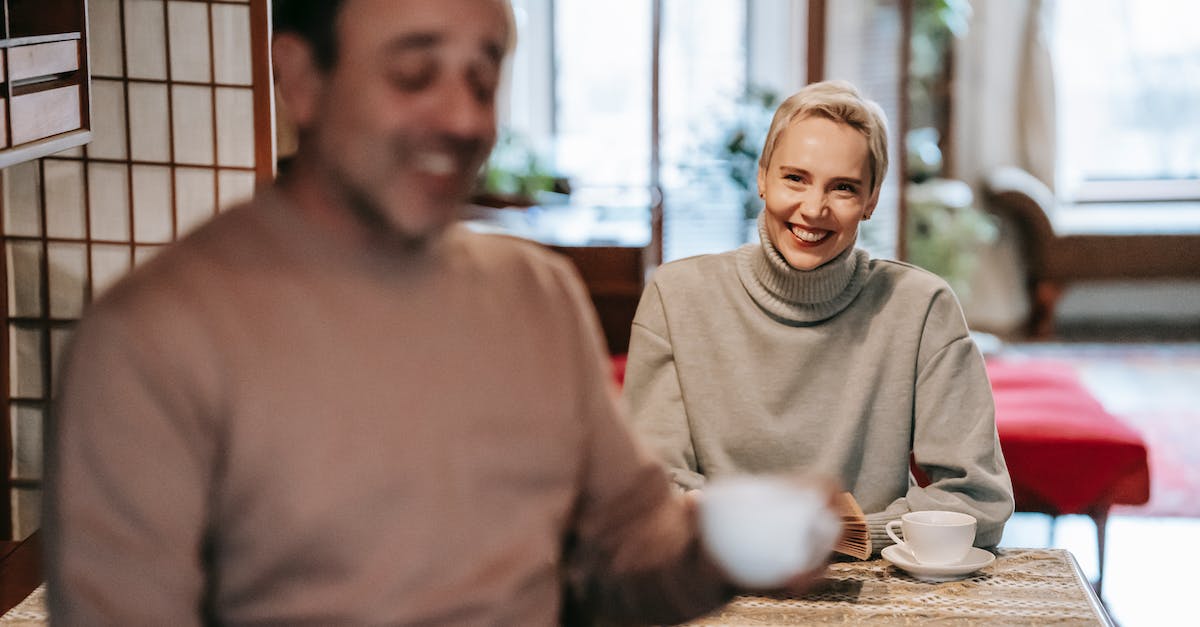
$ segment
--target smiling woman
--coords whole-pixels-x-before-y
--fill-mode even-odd
[[[765,200],[765,223],[768,237],[791,267],[801,270],[813,270],[834,258],[855,242],[860,222],[869,218],[874,204],[868,184],[869,177],[866,138],[853,128],[823,117],[807,117],[791,123],[780,135],[767,167],[760,170],[758,178],[760,191]]]
[[[861,100],[856,89],[847,83],[832,81],[811,86],[787,99],[779,106],[767,135],[759,162],[757,181],[760,196],[765,200],[766,210],[763,219],[766,235],[791,267],[801,270],[812,270],[826,263],[847,249],[857,240],[859,223],[869,219],[879,199],[879,193],[887,168],[886,121],[878,105]]]
[[[728,475],[813,471],[831,476],[849,490],[866,513],[875,551],[891,544],[884,527],[909,511],[955,510],[978,519],[977,547],[994,546],[1014,505],[1010,483],[997,440],[992,397],[982,358],[967,330],[960,307],[947,283],[933,274],[903,263],[874,258],[855,246],[860,223],[871,215],[887,168],[886,124],[878,108],[845,82],[814,83],[784,101],[774,119],[760,161],[758,181],[767,205],[759,220],[760,241],[722,254],[696,256],[661,266],[644,292],[633,324],[624,389],[634,425],[667,466],[679,489],[702,490],[709,480]],[[910,458],[932,479],[926,487],[910,486]]]

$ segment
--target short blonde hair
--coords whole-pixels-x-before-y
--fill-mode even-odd
[[[832,80],[809,84],[785,100],[776,110],[759,159],[759,171],[766,171],[783,130],[796,120],[814,116],[824,117],[838,123],[845,124],[859,131],[866,137],[868,145],[871,197],[877,197],[887,171],[888,159],[887,120],[882,108],[875,102],[863,97],[853,85],[846,81]]]

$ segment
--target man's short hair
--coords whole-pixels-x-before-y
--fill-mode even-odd
[[[311,45],[317,66],[324,70],[330,70],[337,62],[336,20],[340,9],[344,4],[343,0],[275,0],[273,4],[273,29],[276,34],[291,33],[300,37]]]
[[[321,70],[331,70],[337,63],[338,44],[336,33],[336,21],[340,10],[344,4],[344,0],[274,0],[272,20],[274,34],[292,33],[307,41],[312,47],[316,63]],[[511,53],[515,48],[517,35],[513,9],[509,0],[503,0],[502,5],[505,11],[506,27],[508,33],[505,53]]]
[[[871,197],[877,196],[882,185],[888,166],[888,147],[886,115],[877,103],[863,97],[853,85],[845,81],[835,80],[809,84],[785,100],[778,108],[774,116],[759,159],[759,169],[765,171],[769,166],[771,158],[783,131],[794,121],[814,116],[823,117],[838,123],[845,124],[866,136],[868,147]]]

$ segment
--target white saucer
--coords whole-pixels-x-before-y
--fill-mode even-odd
[[[996,559],[993,554],[983,549],[972,547],[967,554],[960,562],[943,565],[927,565],[918,563],[912,556],[910,552],[899,546],[893,545],[883,548],[880,555],[897,567],[905,571],[915,578],[923,581],[938,582],[959,579],[991,564]]]

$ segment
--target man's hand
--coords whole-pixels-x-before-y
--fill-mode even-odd
[[[783,589],[795,592],[808,588],[823,572],[843,527],[833,504],[839,490],[835,482],[816,476],[746,476],[717,479],[707,486],[703,497],[688,492],[684,497],[698,510],[706,549],[731,580],[749,590]]]

